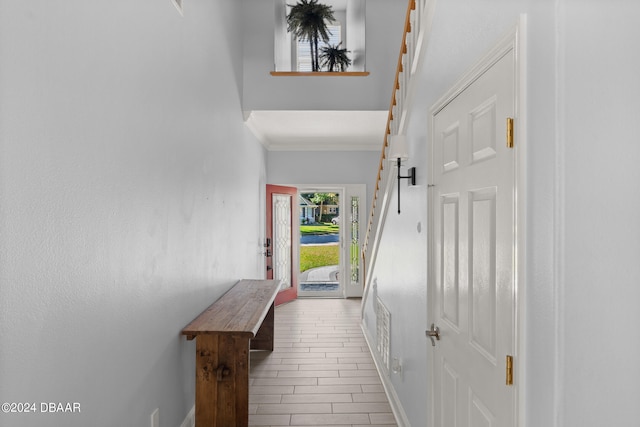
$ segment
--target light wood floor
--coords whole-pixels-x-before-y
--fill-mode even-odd
[[[358,427],[362,426],[395,427],[396,423],[360,327],[360,300],[324,299],[301,299],[276,307],[275,324],[275,348],[273,352],[254,351],[251,355],[250,384],[250,408],[249,425],[254,426],[303,426],[307,427],[344,426]]]

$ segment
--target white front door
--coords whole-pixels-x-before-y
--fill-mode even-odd
[[[506,145],[506,119],[514,116],[514,51],[510,49],[494,59],[470,81],[432,111],[432,215],[433,241],[431,247],[434,272],[431,278],[430,318],[439,329],[440,340],[434,343],[431,371],[433,375],[433,407],[435,427],[485,426],[512,427],[516,425],[515,406],[516,386],[506,384],[507,356],[514,357],[515,347],[515,250],[515,213],[514,150]]]

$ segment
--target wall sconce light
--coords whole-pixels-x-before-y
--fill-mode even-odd
[[[390,161],[397,161],[397,175],[398,189],[397,193],[398,197],[398,214],[400,214],[400,185],[401,179],[409,179],[410,185],[416,185],[416,168],[414,167],[408,168],[408,176],[402,176],[400,170],[402,161],[409,159],[405,135],[395,135],[391,137],[390,146]]]

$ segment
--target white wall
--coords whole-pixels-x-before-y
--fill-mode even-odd
[[[244,27],[247,31],[244,41],[244,90],[243,107],[244,111],[259,110],[388,110],[399,51],[407,0],[366,0],[366,71],[371,71],[368,77],[276,77],[269,75],[274,69],[274,5],[272,1],[256,0],[244,0]]]
[[[258,252],[263,219],[261,210],[266,171],[263,149],[244,127],[241,109],[242,61],[240,6],[235,0],[189,0],[182,19],[169,1],[112,2],[107,0],[59,2],[0,2],[0,308],[0,402],[44,402],[80,402],[81,414],[0,414],[0,426],[148,426],[150,413],[159,407],[162,427],[178,427],[194,402],[195,344],[179,336],[182,328],[238,279],[263,276]]]
[[[366,71],[366,23],[363,27],[362,23],[366,21],[366,0],[351,0],[347,2],[347,10],[346,15],[347,19],[346,26],[346,46],[349,52],[349,57],[352,61],[350,69],[354,71]]]
[[[526,412],[521,415],[525,426],[567,426],[636,425],[640,416],[640,367],[640,341],[637,326],[640,322],[640,269],[636,260],[640,252],[640,174],[636,165],[640,156],[638,117],[640,110],[640,58],[634,45],[640,34],[633,17],[640,13],[640,5],[622,0],[607,2],[568,0],[552,1],[452,0],[437,2],[433,28],[426,50],[407,130],[411,157],[408,166],[418,167],[418,187],[402,192],[402,215],[395,214],[394,194],[374,272],[378,284],[377,293],[392,311],[392,353],[409,360],[428,360],[430,346],[423,346],[427,303],[425,267],[415,266],[410,272],[404,264],[420,262],[414,258],[426,252],[424,233],[417,233],[417,222],[426,223],[427,127],[428,108],[517,21],[520,13],[527,13],[527,72],[526,129],[520,128],[527,140],[525,167],[528,185],[526,194],[519,195],[526,208],[526,285],[520,297],[525,299],[523,314],[526,324],[519,382]],[[392,375],[391,381],[412,426],[425,425],[426,387],[405,373],[404,378]],[[372,315],[372,299],[368,300],[365,313]],[[414,375],[424,377],[418,368]]]
[[[375,182],[380,153],[376,151],[360,151],[356,152],[342,151],[338,152],[322,151],[269,151],[267,155],[267,179],[270,184],[365,184],[367,188],[367,196],[366,207],[368,212]]]
[[[637,165],[640,158],[640,80],[640,55],[637,48],[640,32],[635,17],[640,16],[640,3],[620,0],[605,3],[565,0],[559,10],[559,41],[561,52],[558,81],[559,120],[558,138],[562,148],[558,173],[561,186],[558,238],[563,257],[558,272],[564,285],[559,293],[561,308],[559,323],[561,329],[559,374],[562,386],[563,408],[561,419],[565,426],[635,425],[640,422],[640,331],[640,285],[640,170]]]
[[[404,181],[401,185],[401,214],[397,214],[397,195],[395,191],[390,200],[390,207],[387,218],[388,228],[383,234],[374,271],[375,279],[364,307],[363,321],[371,343],[375,347],[376,339],[376,320],[375,305],[378,297],[391,314],[390,361],[397,357],[402,363],[402,373],[384,372],[398,396],[407,420],[414,426],[424,426],[429,414],[426,402],[429,384],[426,372],[426,361],[429,341],[425,339],[426,312],[427,234],[427,222],[421,217],[427,206],[415,205],[423,203],[415,194],[424,190],[421,184],[416,187],[408,187]]]

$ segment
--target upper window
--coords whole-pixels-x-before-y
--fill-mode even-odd
[[[312,71],[311,45],[308,40],[298,39],[296,50],[296,54],[297,66],[295,71],[304,72]],[[342,41],[341,30],[342,29],[341,25],[327,25],[329,36],[329,41],[325,43],[324,41],[320,40],[319,43],[319,49],[321,52],[323,47],[336,46],[340,45]],[[327,71],[327,66],[319,68],[323,71]]]
[[[321,56],[319,60],[319,71],[327,71],[331,68],[335,71],[365,71],[365,0],[317,0],[318,4],[331,7],[335,21],[326,23],[329,39],[326,43],[320,38],[318,42],[319,57],[324,53],[325,62]],[[308,72],[313,71],[312,45],[307,38],[298,39],[295,35],[287,31],[287,19],[292,7],[297,4],[300,0],[276,0],[275,46],[274,71],[293,72]],[[349,66],[342,66],[346,61],[338,62],[332,65],[327,61],[331,58],[330,54],[336,54],[339,58],[347,55]],[[328,51],[327,48],[337,48]]]

